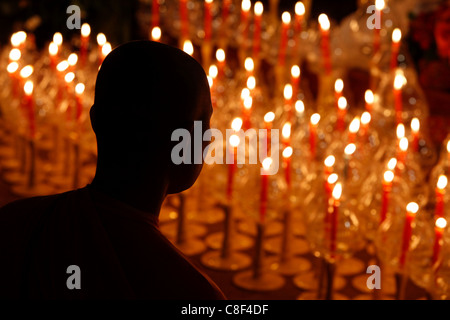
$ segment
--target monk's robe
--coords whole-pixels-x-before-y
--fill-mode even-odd
[[[89,298],[198,299],[224,299],[223,294],[211,280],[187,260],[159,231],[157,216],[139,210],[87,186],[77,190],[55,195],[25,199],[13,202],[0,209],[0,298],[19,298],[80,299]],[[80,289],[69,289],[67,283],[76,284],[75,276],[77,272],[67,268],[72,265],[78,266],[80,270]]]

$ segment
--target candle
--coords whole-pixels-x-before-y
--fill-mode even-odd
[[[85,86],[83,83],[79,83],[75,86],[76,102],[76,121],[79,122],[80,122],[82,116],[83,108],[83,101],[82,96],[85,90]]]
[[[266,141],[267,145],[266,146],[266,150],[269,152],[271,152],[270,148],[271,146],[271,134],[272,124],[275,118],[275,113],[273,112],[267,112],[264,117],[264,121],[267,137]]]
[[[291,21],[291,17],[289,12],[283,12],[282,17],[281,36],[280,40],[280,44],[278,56],[278,62],[279,66],[284,66],[285,62],[285,58],[287,45],[288,36],[288,32],[290,25]]]
[[[189,37],[189,33],[188,14],[188,9],[187,4],[188,0],[180,0],[179,5],[180,14],[181,28],[181,40],[184,41],[188,39]]]
[[[19,73],[21,77],[21,78],[25,79],[32,75],[34,71],[34,70],[33,66],[29,65],[27,65],[22,68]]]
[[[374,36],[373,53],[374,57],[379,51],[380,47],[380,36],[381,24],[382,10],[384,9],[385,5],[385,1],[383,0],[376,0],[375,3],[375,11],[376,17],[375,21]]]
[[[247,80],[246,85],[247,87],[250,91],[251,93],[256,87],[256,78],[253,76],[249,76]]]
[[[338,218],[338,213],[340,204],[340,200],[342,193],[342,187],[341,183],[336,183],[336,184],[333,189],[332,193],[333,203],[333,209],[331,213],[330,222],[331,222],[330,235],[330,252],[331,258],[334,258],[335,256],[337,245],[337,240]]]
[[[151,31],[151,37],[152,41],[158,42],[160,41],[162,36],[162,32],[160,28],[158,27],[153,27]]]
[[[285,109],[287,112],[288,118],[287,116],[288,121],[291,121],[292,119],[292,103],[293,89],[291,84],[286,84],[284,87],[283,94],[285,102]]]
[[[55,69],[57,62],[58,46],[53,42],[51,42],[48,49],[50,58],[50,65],[53,71]]]
[[[254,62],[252,58],[251,57],[247,57],[244,62],[244,67],[246,71],[248,77],[253,75],[254,67]]]
[[[80,56],[82,65],[84,66],[87,57],[87,53],[89,44],[89,38],[91,31],[90,25],[86,23],[84,23],[81,27],[81,37]]]
[[[372,112],[374,100],[374,95],[371,89],[365,91],[365,108],[367,112]]]
[[[440,251],[442,246],[442,238],[443,232],[446,226],[447,226],[447,222],[445,218],[441,217],[440,217],[436,219],[435,226],[435,236],[433,248],[432,265],[433,268],[439,260]]]
[[[400,269],[403,269],[406,260],[406,256],[409,249],[410,241],[412,233],[412,224],[414,220],[415,216],[419,209],[419,207],[417,203],[411,202],[407,204],[406,211],[406,216],[403,230],[401,248],[401,252],[399,261],[400,267]]]
[[[223,0],[222,3],[222,25],[225,26],[228,18],[230,5],[231,4],[231,0]],[[226,28],[222,28],[222,30],[227,28],[225,27]]]
[[[107,41],[106,37],[103,33],[99,33],[98,35],[97,33],[97,38],[96,38],[98,46],[98,58],[99,64],[100,66],[103,60],[102,51],[103,46],[105,45]]]
[[[236,169],[237,155],[237,148],[240,142],[240,139],[238,135],[234,134],[232,135],[231,135],[229,139],[230,147],[229,151],[230,153],[230,158],[234,160],[228,165],[228,178],[226,194],[228,203],[231,203],[233,190],[234,173]]]
[[[435,209],[435,214],[436,218],[443,217],[444,217],[444,200],[445,190],[447,186],[448,180],[446,176],[444,175],[440,175],[436,186],[435,193],[436,202]]]
[[[108,42],[107,42],[103,45],[102,50],[102,63],[103,61],[107,55],[111,52],[112,48],[110,43]]]
[[[371,116],[369,112],[368,113],[367,111],[363,113],[361,117],[361,132],[362,140],[365,141],[366,141],[366,136],[367,138],[369,124],[371,120]]]
[[[31,139],[35,138],[36,131],[35,114],[34,108],[33,91],[34,88],[33,81],[29,80],[25,82],[24,87],[24,94],[25,92],[24,101],[24,111],[25,109],[28,115],[29,133]]]
[[[348,139],[349,143],[354,143],[356,139],[356,135],[359,130],[360,126],[360,121],[359,117],[355,117],[351,122],[349,126],[349,134]]]
[[[301,74],[300,67],[297,65],[293,65],[291,68],[291,76],[292,92],[292,96],[295,100],[297,98],[297,94],[299,85],[300,75]]]
[[[269,171],[273,161],[269,156],[262,161],[261,183],[260,209],[260,219],[261,223],[264,223],[265,218],[267,209],[268,201],[268,177]]]
[[[285,178],[288,190],[292,189],[291,188],[291,157],[293,153],[293,150],[291,146],[287,146],[283,151],[282,154],[285,165]]]
[[[405,165],[407,152],[408,146],[408,139],[405,137],[404,137],[399,140],[399,150],[398,161],[404,165]]]
[[[341,133],[344,129],[345,125],[345,119],[347,111],[347,101],[345,97],[340,97],[338,101],[338,115],[337,124],[337,128]]]
[[[303,3],[304,2],[298,1],[295,5],[295,29],[295,34],[300,35],[302,28],[303,20],[305,12],[305,7]]]
[[[154,28],[159,26],[159,0],[153,0],[152,3],[151,22],[151,29],[153,30]]]
[[[316,155],[316,149],[317,131],[317,127],[320,120],[320,115],[317,113],[315,113],[311,116],[310,120],[309,129],[309,136],[310,150],[311,158],[314,159]]]
[[[26,42],[27,36],[26,32],[22,31],[18,31],[11,36],[11,45],[16,48],[17,47],[20,49],[24,47]]]
[[[241,24],[243,29],[242,38],[242,44],[245,51],[247,47],[248,25],[248,21],[249,13],[251,6],[251,1],[249,0],[242,0],[241,7]]]
[[[392,52],[391,58],[391,62],[390,66],[391,70],[395,70],[397,67],[397,59],[399,51],[400,43],[402,36],[401,30],[398,28],[394,29],[394,30],[392,34],[392,41],[391,54]]]
[[[189,40],[185,40],[183,44],[183,51],[192,56],[194,52],[194,50],[192,42]]]
[[[332,174],[333,170],[333,167],[335,163],[335,158],[333,155],[329,155],[324,161],[324,169],[325,181],[327,181],[330,174]]]
[[[212,33],[212,4],[213,0],[205,0],[204,3],[205,4],[204,9],[204,23],[205,41],[210,41]]]
[[[78,55],[76,53],[72,53],[68,56],[67,60],[69,67],[67,68],[71,71],[75,71],[75,67],[78,61]]]
[[[225,71],[225,61],[226,57],[225,52],[223,49],[219,48],[216,52],[216,59],[218,63],[218,72],[219,70],[218,77],[220,79],[222,79],[224,75]]]
[[[54,33],[52,40],[53,40],[52,42],[56,44],[59,48],[62,45],[63,41],[63,37],[61,33],[59,32],[55,32],[57,33]]]
[[[261,27],[261,23],[263,11],[264,10],[262,2],[258,1],[257,1],[254,6],[254,19],[253,50],[253,57],[258,58],[260,50]]]
[[[344,170],[343,175],[345,179],[348,179],[349,163],[351,158],[351,154],[352,156],[356,150],[356,147],[354,143],[350,143],[345,147],[344,152]]]
[[[283,125],[282,130],[282,134],[283,142],[284,146],[290,146],[290,142],[291,128],[291,123],[289,122],[287,122]]]
[[[319,24],[320,24],[321,34],[321,49],[322,53],[323,65],[325,71],[327,75],[330,75],[332,70],[331,66],[330,47],[329,36],[330,22],[326,14],[320,14],[318,18]]]
[[[419,149],[419,136],[420,122],[418,118],[413,118],[411,122],[411,128],[413,141],[412,143],[414,152],[417,152]]]
[[[394,82],[394,103],[395,109],[396,123],[398,124],[402,122],[402,88],[404,84],[405,80],[404,76],[401,74],[396,74]]]
[[[305,109],[304,102],[301,100],[297,100],[295,103],[295,109],[298,117],[303,118],[303,116]]]
[[[396,158],[392,158],[388,161],[387,166],[388,170],[393,171],[396,169],[397,165],[397,160]]]
[[[338,78],[338,80],[337,78],[334,85],[335,93],[335,100],[337,106],[338,102],[338,101],[341,96],[342,98],[343,87],[344,89],[344,84],[342,79]]]
[[[18,91],[17,89],[18,81],[17,83],[16,71],[17,71],[19,67],[18,63],[14,61],[14,62],[9,63],[7,67],[7,71],[9,74],[11,81],[12,93],[14,98],[17,98]]]
[[[244,125],[244,129],[246,130],[250,128],[251,126],[251,111],[253,99],[250,95],[250,92],[248,88],[244,88],[241,94],[241,98],[243,102],[243,108],[242,113]]]
[[[392,171],[388,170],[384,172],[382,184],[382,196],[381,209],[380,220],[380,224],[383,223],[386,218],[389,202],[390,194],[392,187],[392,183],[394,178],[394,174]]]

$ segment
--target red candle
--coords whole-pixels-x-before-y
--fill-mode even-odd
[[[266,144],[266,149],[270,154],[271,142],[271,134],[272,124],[275,118],[275,114],[273,112],[269,112],[265,114],[264,119],[264,123],[267,134],[267,138],[266,140],[267,146]]]
[[[280,66],[284,66],[285,62],[285,58],[287,46],[288,36],[288,31],[290,26],[291,18],[289,12],[283,12],[282,17],[281,36],[280,40],[280,44],[278,58],[278,63]]]
[[[205,41],[209,41],[211,39],[212,31],[212,11],[211,13],[212,8],[212,4],[213,0],[205,0],[204,17],[204,27],[205,37]]]
[[[24,85],[24,110],[26,110],[28,117],[29,130],[30,138],[33,139],[35,138],[36,130],[35,114],[34,105],[33,92],[34,86],[32,81],[28,80]]]
[[[85,61],[86,63],[87,54],[89,43],[89,38],[91,31],[89,24],[85,23],[81,26],[81,37],[80,56],[81,63],[84,67]]]
[[[380,48],[380,36],[381,24],[382,10],[384,9],[385,5],[385,1],[383,0],[376,0],[375,3],[375,11],[376,17],[375,21],[374,36],[373,55],[377,54]]]
[[[293,111],[292,104],[293,88],[291,84],[286,84],[284,88],[283,92],[285,103],[285,110],[287,111],[288,117],[288,121],[291,122],[292,120],[292,115]]]
[[[389,202],[390,194],[392,187],[392,183],[394,178],[394,174],[392,171],[388,170],[384,173],[382,185],[382,198],[381,209],[380,220],[380,224],[383,223],[386,218]]]
[[[371,113],[373,108],[374,99],[374,95],[372,91],[372,90],[368,89],[370,90],[366,90],[365,95],[365,108],[367,112]]]
[[[440,252],[442,245],[442,238],[443,232],[446,226],[447,226],[447,222],[445,218],[441,217],[436,219],[435,226],[435,236],[433,248],[432,265],[433,266],[435,266],[439,259]]]
[[[299,89],[300,75],[301,74],[300,67],[297,65],[293,65],[291,68],[291,76],[292,92],[292,96],[294,100],[297,100],[298,90]]]
[[[8,72],[10,76],[12,93],[14,99],[16,99],[18,95],[18,89],[17,91],[18,81],[16,71],[17,71],[19,67],[18,63],[14,61],[14,62],[9,63],[7,67],[7,72]]]
[[[101,33],[97,34],[98,54],[98,62],[100,66],[102,62],[104,57],[103,58],[102,50],[104,45],[106,44],[107,40],[105,34]]]
[[[262,164],[261,181],[261,185],[260,206],[260,219],[261,223],[264,223],[265,218],[267,210],[268,198],[268,181],[269,183],[268,177],[269,171],[272,164],[272,160],[269,156],[263,160]]]
[[[240,21],[241,19],[241,25],[243,26],[242,43],[244,50],[247,48],[248,27],[249,12],[251,7],[251,1],[249,0],[242,0],[241,7],[241,16]]]
[[[371,116],[369,112],[364,112],[361,117],[361,133],[362,141],[366,141],[367,136],[369,127],[369,124],[371,120]]]
[[[390,66],[391,70],[395,70],[397,67],[397,60],[399,51],[400,43],[402,37],[401,30],[397,28],[393,31],[392,35],[392,39],[391,56],[391,62]]]
[[[437,185],[435,191],[436,202],[435,211],[435,217],[437,218],[444,217],[444,201],[445,189],[447,185],[448,181],[447,177],[444,175],[440,175],[438,179]]]
[[[254,8],[254,24],[253,45],[253,56],[258,59],[260,49],[261,29],[261,23],[263,11],[263,4],[259,1],[255,3]]]
[[[49,45],[49,49],[50,63],[51,68],[53,71],[56,67],[57,62],[58,46],[53,42],[52,41]]]
[[[412,202],[407,205],[406,210],[406,216],[403,230],[401,248],[401,253],[399,261],[400,267],[400,269],[403,269],[406,260],[406,256],[409,249],[411,236],[412,234],[412,223],[419,208],[418,204],[416,203]]]
[[[398,161],[404,165],[406,161],[407,152],[408,148],[408,139],[405,137],[404,137],[399,140],[399,150]]]
[[[396,124],[398,124],[402,122],[402,88],[404,84],[405,79],[403,75],[399,74],[398,73],[395,77],[394,84],[394,104],[395,108]]]
[[[329,35],[330,23],[330,22],[326,14],[320,14],[318,18],[318,19],[320,25],[321,33],[321,47],[323,62],[323,66],[325,71],[327,75],[330,75],[332,70],[331,64]]]
[[[411,129],[413,142],[412,143],[414,152],[418,152],[419,148],[419,138],[420,122],[418,118],[413,118],[411,122]]]
[[[340,132],[344,131],[345,125],[345,121],[347,110],[347,101],[345,97],[340,97],[338,101],[338,111],[337,128]]]
[[[223,0],[222,3],[222,25],[225,26],[228,18],[229,13],[229,9],[231,2],[231,0]],[[227,28],[222,28],[225,29]]]
[[[160,23],[159,20],[159,0],[153,0],[152,3],[152,7],[151,24],[151,28],[153,31],[153,28],[158,27]]]
[[[283,150],[282,154],[285,166],[285,179],[287,186],[288,190],[292,189],[291,188],[291,157],[293,153],[293,150],[291,146],[288,146]]]
[[[311,116],[309,126],[309,134],[310,152],[311,158],[314,159],[316,155],[316,149],[317,131],[317,127],[320,120],[320,116],[317,112]]]
[[[341,183],[336,183],[335,188],[334,186],[332,194],[333,202],[333,209],[331,213],[330,222],[331,222],[330,235],[330,252],[331,258],[334,258],[335,256],[337,245],[337,238],[338,220],[338,216],[339,210],[340,200],[342,193],[342,187]]]
[[[305,7],[303,3],[299,1],[295,5],[295,28],[294,26],[295,33],[296,35],[300,35],[302,28],[303,20],[305,12]]]
[[[351,143],[355,143],[356,141],[356,136],[360,128],[360,121],[359,117],[355,117],[352,121],[349,126],[349,131],[348,142]]]
[[[218,66],[218,79],[223,79],[225,71],[225,59],[226,57],[225,52],[224,50],[219,48],[216,52],[216,58]]]
[[[230,158],[234,159],[233,160],[228,166],[228,180],[226,193],[228,202],[231,203],[233,190],[234,173],[236,169],[237,155],[237,148],[240,142],[240,139],[238,135],[234,134],[232,135],[231,135],[229,140],[230,146],[229,150],[230,154]]]
[[[187,0],[180,0],[180,5],[179,9],[180,11],[181,31],[181,39],[186,41],[189,37],[189,30],[188,13]]]

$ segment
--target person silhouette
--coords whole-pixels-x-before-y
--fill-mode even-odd
[[[106,57],[97,75],[94,103],[90,110],[91,123],[97,139],[98,155],[96,173],[92,183],[83,188],[55,195],[18,200],[0,208],[0,272],[1,276],[0,297],[15,298],[86,299],[97,298],[194,299],[225,299],[223,293],[210,279],[185,258],[158,230],[159,211],[166,195],[183,191],[192,186],[202,169],[202,164],[187,164],[175,165],[171,160],[171,149],[177,142],[171,141],[171,132],[181,127],[192,132],[195,121],[202,121],[204,131],[208,130],[212,109],[208,82],[204,71],[197,61],[179,49],[152,41],[134,41],[119,46]]]

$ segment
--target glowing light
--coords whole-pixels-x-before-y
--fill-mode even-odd
[[[264,117],[264,121],[268,123],[268,122],[272,122],[275,118],[275,113],[273,112],[270,112],[266,113]]]
[[[397,139],[401,139],[401,138],[405,137],[405,126],[401,123],[397,125],[396,132]]]
[[[102,55],[105,56],[106,56],[111,52],[112,48],[110,43],[109,42],[105,43],[102,47]]]
[[[419,131],[420,127],[420,122],[418,118],[413,118],[411,122],[411,130],[416,133]]]
[[[230,136],[229,141],[230,145],[233,147],[237,147],[239,145],[240,141],[240,140],[239,136],[238,136],[234,134]]]
[[[394,170],[397,164],[397,160],[396,158],[392,158],[388,161],[387,166],[387,168],[390,170]]]
[[[30,80],[28,80],[24,85],[24,90],[25,94],[29,96],[30,95],[33,93],[34,85],[32,81]]]
[[[335,82],[334,89],[335,87],[335,92],[340,93],[343,91],[344,85],[343,80],[341,79],[337,79]]]
[[[261,16],[263,12],[264,8],[262,3],[259,1],[255,3],[254,8],[254,12],[256,16]]]
[[[447,226],[447,222],[445,218],[441,217],[437,219],[435,223],[435,226],[441,229],[443,229]]]
[[[34,68],[30,65],[26,65],[28,66],[23,67],[20,72],[20,76],[23,78],[27,78],[32,75],[33,71],[34,71]]]
[[[251,6],[251,1],[249,0],[243,0],[241,4],[241,7],[242,11],[247,12],[250,10]]]
[[[305,109],[304,102],[301,100],[297,100],[295,104],[295,108],[296,112],[300,113],[304,113]]]
[[[53,43],[54,43],[58,46],[62,45],[63,41],[63,37],[61,33],[60,32],[56,32],[53,36]]]
[[[393,181],[394,177],[394,173],[392,171],[388,170],[384,172],[383,178],[385,182],[389,183]]]
[[[245,98],[243,102],[244,108],[248,110],[251,109],[252,105],[252,103],[253,101],[251,96],[249,96]]]
[[[75,91],[77,95],[79,95],[83,94],[83,93],[85,90],[85,85],[82,83],[78,83],[75,87]]]
[[[406,150],[407,152],[408,146],[408,139],[406,137],[402,137],[404,138],[401,138],[399,142],[399,146],[400,150],[405,152]]]
[[[243,124],[243,120],[240,118],[238,117],[234,119],[233,120],[231,124],[231,128],[235,131],[239,131],[241,128]]]
[[[11,50],[9,54],[9,59],[12,61],[18,61],[20,59],[21,55],[21,51],[19,49],[15,48],[11,49]]]
[[[254,76],[250,76],[249,78],[248,76],[247,82],[246,84],[248,89],[252,90],[255,89],[256,85],[256,80]]]
[[[262,165],[264,169],[264,170],[268,171],[270,168],[273,162],[272,158],[268,157],[266,158],[262,161]]]
[[[81,35],[84,37],[88,37],[90,35],[91,31],[90,25],[86,23],[84,23],[81,27]]]
[[[286,122],[283,127],[282,130],[282,136],[287,139],[288,138],[290,137],[291,133],[291,124],[290,122]]]
[[[327,31],[330,29],[330,22],[327,15],[322,13],[322,14],[319,15],[318,19],[320,26],[322,30]]]
[[[297,78],[301,77],[300,76],[301,70],[300,72],[300,67],[297,65],[293,65],[291,68],[291,73],[292,77]]]
[[[185,40],[185,41],[183,45],[183,51],[192,56],[194,52],[194,50],[192,42],[189,40]]]
[[[305,13],[305,7],[303,3],[299,1],[295,5],[295,14],[298,15],[303,16]]]
[[[372,104],[374,101],[374,95],[371,89],[365,91],[365,102],[369,104]]]
[[[345,97],[340,97],[338,100],[338,108],[342,110],[345,110],[347,106],[347,101]]]
[[[287,84],[284,86],[284,90],[283,93],[284,97],[286,100],[290,100],[292,97],[293,93],[293,89],[291,84]]]
[[[360,119],[357,117],[355,117],[351,122],[349,126],[349,130],[351,133],[355,133],[358,132],[358,131],[360,127]]]
[[[419,208],[418,204],[414,202],[411,202],[407,204],[406,209],[409,213],[416,214],[418,212]]]
[[[331,167],[335,164],[335,157],[332,155],[328,156],[324,161],[324,164],[325,166],[330,168]]]
[[[101,33],[97,34],[97,42],[99,46],[103,46],[107,41],[105,34]]]
[[[223,49],[218,49],[216,52],[216,57],[217,61],[222,62],[224,62],[226,57],[225,52]]]
[[[58,52],[59,48],[58,50],[58,45],[56,43],[52,42],[49,45],[48,49],[49,53],[51,56],[55,56]]]
[[[344,151],[344,153],[347,155],[352,155],[356,150],[356,145],[353,143],[348,144],[345,148]]]
[[[392,34],[392,41],[395,43],[401,42],[400,41],[402,37],[402,34],[400,29],[398,28],[394,29],[394,30]]]
[[[287,147],[283,150],[282,155],[284,158],[288,158],[292,156],[293,152],[293,148],[290,146]]]
[[[440,175],[438,179],[437,186],[438,189],[442,190],[446,188],[448,181],[447,177],[444,175]]]
[[[59,63],[58,63],[57,67],[56,67],[58,71],[62,72],[66,70],[69,66],[69,64],[67,60],[64,60]]]
[[[394,81],[394,87],[396,90],[400,90],[403,87],[404,83],[404,79],[405,79],[403,75],[399,74],[396,74]]]
[[[241,99],[244,100],[248,97],[250,97],[250,90],[247,88],[243,88],[241,92]]]
[[[291,16],[289,12],[286,11],[282,13],[282,18],[281,16],[283,24],[290,24],[291,20]]]
[[[369,112],[364,112],[361,116],[361,124],[366,125],[371,122],[371,116]]]
[[[334,186],[332,194],[333,198],[333,199],[338,200],[341,198],[342,192],[342,184],[340,183],[336,183],[336,185]]]
[[[218,70],[217,66],[213,64],[213,65],[210,66],[208,72],[210,77],[214,79],[216,78],[218,74]]]
[[[385,5],[385,1],[383,0],[376,0],[375,2],[375,6],[378,11],[380,11],[384,9]]]
[[[335,173],[331,173],[333,174],[330,174],[327,180],[328,184],[332,184],[331,185],[336,183],[338,180],[338,175]]]
[[[159,27],[155,26],[155,28],[154,26],[151,32],[151,37],[153,41],[159,41],[161,39],[162,33],[161,29]]]
[[[251,72],[254,71],[254,62],[252,58],[248,57],[245,60],[244,65],[245,69],[247,72]]]
[[[65,75],[64,79],[66,83],[69,83],[73,81],[75,77],[75,74],[73,72],[69,72]]]
[[[18,70],[19,66],[17,62],[12,62],[8,64],[7,68],[7,72],[10,73],[14,73]]]
[[[320,119],[320,115],[317,113],[313,113],[315,114],[311,115],[310,121],[312,125],[317,125],[319,123]]]
[[[78,59],[78,55],[75,53],[71,53],[68,57],[67,61],[70,66],[75,66],[77,63]]]

